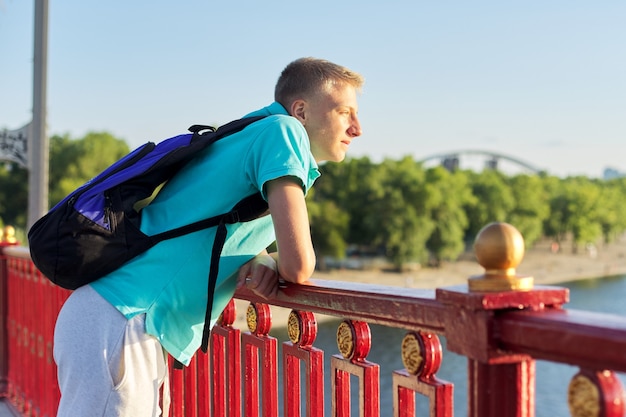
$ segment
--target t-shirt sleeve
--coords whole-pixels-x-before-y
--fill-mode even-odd
[[[248,155],[247,174],[250,180],[266,199],[265,186],[268,181],[282,177],[289,176],[297,178],[300,182],[305,195],[319,175],[318,167],[311,153],[309,140],[304,128],[297,120],[290,117],[272,117],[253,142]]]

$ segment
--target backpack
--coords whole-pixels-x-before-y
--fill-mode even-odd
[[[162,241],[211,227],[217,227],[211,258],[203,351],[207,342],[213,294],[218,272],[220,255],[227,236],[226,224],[250,221],[268,214],[268,205],[259,193],[244,198],[229,212],[149,236],[140,231],[141,208],[158,190],[162,184],[172,177],[202,150],[214,142],[241,130],[264,116],[238,119],[216,129],[209,126],[195,125],[189,128],[192,134],[184,134],[167,139],[157,144],[149,141],[113,164],[97,176],[71,193],[34,224],[28,232],[29,249],[35,266],[52,282],[64,288],[72,290],[96,280],[117,269],[128,261]]]

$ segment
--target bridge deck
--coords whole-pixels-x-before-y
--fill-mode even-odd
[[[0,400],[0,417],[17,417],[20,415],[16,413],[15,413],[11,407],[10,405],[3,400]]]

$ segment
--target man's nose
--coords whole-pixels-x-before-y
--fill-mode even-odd
[[[353,120],[352,124],[349,130],[349,134],[353,137],[356,137],[361,136],[362,132],[361,125],[359,119],[355,116]]]

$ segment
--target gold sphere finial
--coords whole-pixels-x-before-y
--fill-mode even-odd
[[[486,270],[483,275],[471,277],[469,281],[469,287],[471,291],[496,291],[519,290],[530,290],[533,286],[533,277],[516,276],[516,269],[523,259],[525,248],[523,236],[515,227],[507,223],[499,222],[493,222],[482,228],[475,239],[474,250],[478,263]]]
[[[0,236],[1,240],[7,243],[13,244],[17,243],[16,234],[15,228],[14,227],[10,225],[6,225],[3,230],[3,232]]]

